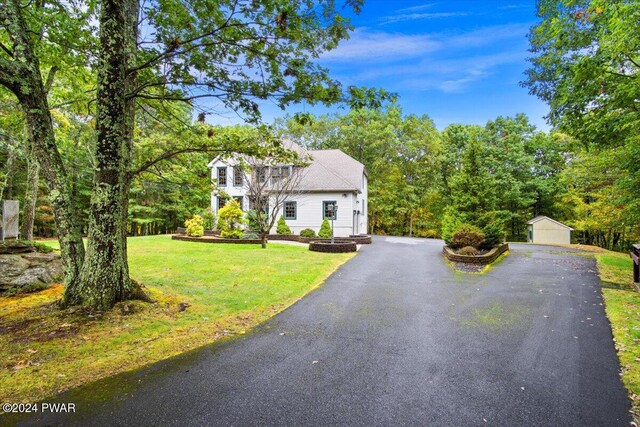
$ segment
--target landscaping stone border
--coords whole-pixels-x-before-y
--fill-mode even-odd
[[[312,238],[308,238],[297,235],[287,235],[269,234],[267,236],[267,240],[291,241],[304,243],[319,242],[330,242],[332,239]],[[355,236],[351,236],[347,238],[341,237],[337,237],[333,240],[336,242],[354,242],[357,244],[372,244],[372,237],[368,235],[357,235]],[[212,237],[221,235],[217,230],[205,230],[203,235]],[[176,235],[182,236],[186,236],[186,228],[178,227],[176,230]]]
[[[275,240],[294,241],[304,243],[318,242],[322,242],[326,243],[331,242],[331,239],[316,238],[312,238],[302,237],[298,235],[275,235],[271,234],[266,236],[268,240]],[[343,243],[354,242],[357,244],[371,244],[372,240],[371,236],[365,235],[359,236],[351,236],[347,238],[343,237],[335,237],[333,241]]]
[[[462,255],[456,254],[453,250],[446,246],[443,247],[443,252],[446,257],[449,261],[476,264],[489,264],[493,262],[501,255],[509,249],[508,243],[503,243],[503,244],[492,249],[488,253],[481,255],[472,256]]]
[[[309,244],[309,250],[319,252],[332,253],[336,253],[357,252],[357,246],[356,242],[352,241],[344,242],[335,242],[335,243],[320,241],[311,241]]]
[[[240,239],[224,238],[211,236],[195,237],[183,235],[172,235],[172,240],[190,241],[194,242],[211,243],[220,243],[243,244],[261,244],[261,239]]]

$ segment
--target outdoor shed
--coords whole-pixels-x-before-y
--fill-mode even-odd
[[[544,216],[538,216],[527,222],[528,233],[527,231],[527,239],[529,243],[546,244],[571,244],[571,234],[572,228],[548,217]]]

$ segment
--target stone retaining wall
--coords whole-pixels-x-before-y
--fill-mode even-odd
[[[333,244],[329,242],[313,241],[309,243],[309,250],[319,252],[334,253],[357,252],[357,247],[356,243],[352,241],[342,242],[337,242]]]
[[[469,256],[456,254],[453,250],[446,246],[443,247],[443,252],[447,259],[453,262],[457,262],[477,264],[488,264],[493,262],[501,255],[509,249],[508,243],[503,243],[503,244],[492,249],[488,253],[481,255],[473,256]]]

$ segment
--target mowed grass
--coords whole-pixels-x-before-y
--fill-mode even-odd
[[[305,247],[271,243],[265,251],[257,245],[233,244],[214,244],[172,241],[168,235],[129,238],[129,257],[131,276],[144,285],[156,303],[131,302],[121,303],[107,313],[89,313],[79,309],[60,310],[55,303],[61,296],[62,286],[58,285],[37,293],[13,297],[0,297],[0,402],[30,402],[103,377],[138,368],[229,336],[243,333],[287,307],[321,284],[327,277],[355,254],[328,254],[311,252]]]
[[[636,421],[640,418],[640,295],[633,284],[633,266],[631,258],[626,254],[606,251],[595,255],[597,260],[599,273],[603,287],[602,291],[605,301],[606,312],[611,324],[615,341],[615,344],[622,369],[622,378],[632,400],[633,410]]]

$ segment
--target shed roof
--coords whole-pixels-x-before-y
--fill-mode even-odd
[[[531,225],[541,220],[546,219],[559,225],[569,230],[573,230],[574,229],[570,227],[565,224],[562,223],[546,216],[537,216],[527,222],[528,225]]]

